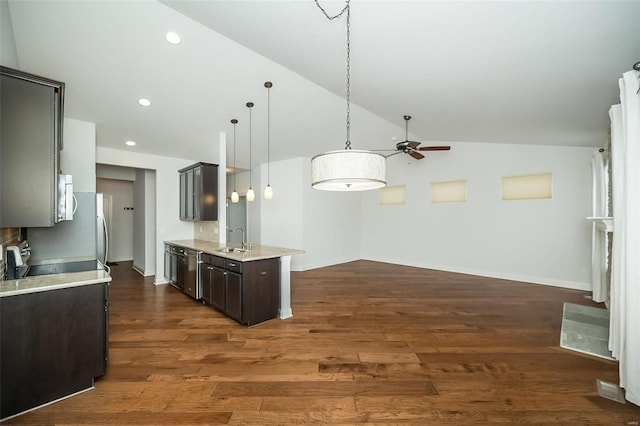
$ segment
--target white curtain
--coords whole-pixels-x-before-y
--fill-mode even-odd
[[[640,406],[640,101],[638,71],[627,71],[619,81],[621,104],[612,106],[610,112],[612,130],[611,165],[612,171],[613,227],[612,267],[610,297],[610,334],[609,347],[614,357],[619,360],[620,378],[620,386],[626,389],[626,399]]]
[[[606,231],[599,229],[594,220],[592,227],[592,266],[591,270],[592,284],[592,299],[596,302],[608,302],[607,263],[607,235]],[[596,150],[593,155],[591,164],[592,168],[593,186],[592,213],[592,217],[603,217],[607,216],[607,194],[606,161],[608,161],[600,150]]]

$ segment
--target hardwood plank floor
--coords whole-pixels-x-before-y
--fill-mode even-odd
[[[110,357],[107,375],[96,381],[95,389],[16,418],[7,424],[143,424],[240,424],[261,425],[306,423],[429,424],[449,423],[465,424],[512,423],[630,425],[640,421],[640,408],[629,403],[623,405],[597,396],[595,378],[618,383],[617,363],[561,349],[559,343],[563,301],[593,306],[585,292],[364,261],[292,274],[292,319],[267,322],[248,329],[167,286],[153,286],[151,279],[142,279],[127,262],[113,267],[110,291]]]

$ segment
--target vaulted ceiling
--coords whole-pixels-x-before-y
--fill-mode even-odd
[[[247,101],[255,102],[252,131],[256,162],[264,162],[266,134],[266,79],[275,83],[271,93],[272,160],[315,154],[345,147],[345,16],[329,22],[313,1],[193,1],[189,0],[137,1],[8,1],[17,55],[17,66],[25,71],[64,81],[67,85],[66,116],[96,123],[98,145],[125,150],[124,140],[136,140],[135,151],[215,162],[220,131],[233,135],[230,118],[240,119],[237,131],[242,150],[247,146],[249,134]],[[603,146],[607,136],[609,106],[618,102],[617,79],[640,58],[640,1],[453,2],[449,1],[351,1],[351,62],[352,138],[354,147],[376,149],[391,147],[393,138],[404,140],[404,113],[413,116],[410,127],[413,138],[426,141],[459,141],[582,146]],[[170,45],[163,39],[166,31],[176,31],[183,38],[179,46]],[[319,1],[330,15],[340,11],[345,2]],[[152,107],[141,108],[136,101],[143,97],[152,100]]]

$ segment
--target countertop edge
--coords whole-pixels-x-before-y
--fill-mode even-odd
[[[99,276],[87,277],[83,277],[82,274],[87,274],[87,271],[83,272],[46,275],[17,280],[9,280],[0,282],[0,297],[7,297],[47,291],[111,282],[113,277],[103,271],[104,276]],[[55,277],[59,280],[69,279],[69,281],[51,283],[47,283]],[[23,286],[22,288],[10,289],[13,285],[18,286]],[[88,271],[91,273],[96,274],[96,271]]]
[[[246,262],[283,257],[298,254],[305,254],[304,250],[277,247],[260,245],[255,245],[250,252],[242,253],[225,253],[217,251],[227,246],[214,242],[193,239],[195,240],[166,240],[164,243],[203,252],[207,254],[242,262]]]

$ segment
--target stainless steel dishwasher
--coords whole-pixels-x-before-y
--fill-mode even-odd
[[[200,281],[198,275],[200,257],[202,252],[189,249],[183,249],[182,267],[180,272],[182,276],[183,290],[189,296],[197,300],[201,299]]]

